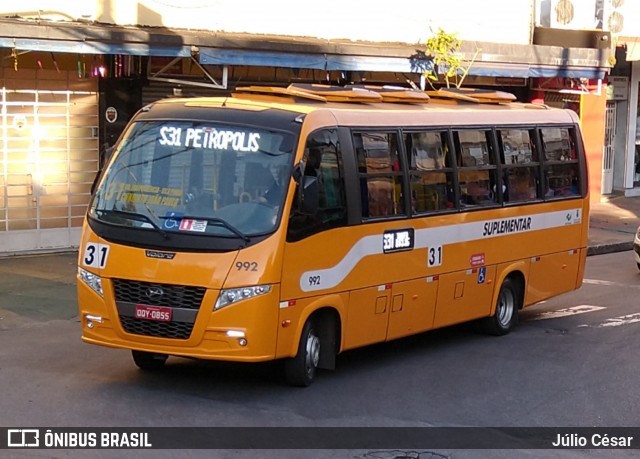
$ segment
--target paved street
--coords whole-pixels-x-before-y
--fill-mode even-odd
[[[5,258],[0,260],[0,330],[11,328],[14,324],[33,321],[40,322],[58,319],[67,320],[77,316],[77,303],[75,287],[75,275],[77,268],[77,254],[73,252],[41,256]]]
[[[76,252],[0,259],[0,410],[8,426],[168,426],[543,426],[639,426],[640,391],[635,387],[637,358],[629,349],[638,348],[637,306],[628,299],[637,296],[639,273],[629,250],[640,212],[640,199],[620,199],[593,205],[589,243],[591,255],[583,288],[522,312],[520,327],[511,335],[497,339],[474,333],[465,325],[345,353],[339,357],[337,372],[323,372],[312,387],[302,391],[285,386],[279,364],[242,365],[170,359],[165,372],[149,375],[136,369],[129,352],[85,345],[81,342],[75,288]],[[365,450],[256,451],[252,450],[180,451],[135,451],[132,457],[339,458],[393,459],[397,457],[514,457],[510,450],[413,452]],[[55,451],[36,450],[3,452],[3,457],[59,458],[122,457],[121,451]],[[518,457],[631,457],[627,451],[552,451],[518,451]]]
[[[75,315],[75,288],[64,273],[74,272],[75,261],[71,253],[42,261],[35,280],[46,279],[52,287],[21,292],[19,266],[0,275],[3,300],[0,340],[0,413],[8,426],[181,426],[613,426],[639,426],[640,394],[637,384],[638,356],[632,350],[640,346],[638,307],[628,299],[638,296],[640,275],[629,251],[589,257],[584,287],[523,312],[520,327],[510,335],[498,338],[477,334],[464,325],[341,354],[336,372],[323,372],[309,389],[295,389],[283,384],[279,363],[248,365],[199,362],[171,357],[165,371],[150,375],[137,370],[127,351],[90,346],[80,342],[80,327]],[[131,457],[225,457],[395,458],[409,452],[359,451],[135,451]],[[13,457],[48,458],[122,457],[122,451],[32,451],[21,451]],[[518,451],[518,457],[632,457],[626,450],[555,451],[546,455],[539,451]],[[459,451],[437,451],[444,457],[513,457],[513,451]],[[21,316],[5,308],[18,302],[40,304]],[[47,311],[46,303],[55,296],[69,301],[51,301],[52,309]]]

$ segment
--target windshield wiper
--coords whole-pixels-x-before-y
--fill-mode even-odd
[[[155,223],[150,217],[143,214],[133,212],[125,211],[114,209],[96,209],[94,212],[99,213],[106,215],[117,215],[125,217],[132,220],[148,223],[152,226],[151,227],[161,234],[167,240],[169,237],[168,233]]]
[[[160,216],[157,218],[164,219],[168,219],[181,220],[186,219],[206,221],[213,224],[221,226],[227,229],[241,239],[246,243],[250,242],[250,238],[234,226],[222,219],[214,217],[199,216],[187,215],[169,215],[165,216]]]
[[[265,150],[259,149],[258,148],[257,153],[259,153],[264,154],[273,157],[277,157],[285,155],[289,155],[292,153],[290,152],[280,152],[282,151],[274,152],[270,152]]]

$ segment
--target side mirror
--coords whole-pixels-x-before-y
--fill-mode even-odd
[[[319,185],[318,178],[314,176],[303,176],[301,182],[301,213],[309,215],[314,215],[317,213],[319,205]]]
[[[292,173],[293,178],[296,183],[300,183],[301,179],[303,176],[304,167],[304,163],[300,162],[294,166]]]

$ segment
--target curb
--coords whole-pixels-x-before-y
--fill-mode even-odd
[[[633,246],[633,241],[627,241],[618,243],[589,246],[587,250],[587,256],[597,255],[632,250]]]

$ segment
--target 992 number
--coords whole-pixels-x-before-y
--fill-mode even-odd
[[[313,276],[309,276],[308,278],[309,286],[320,286],[321,284],[321,276],[317,275]]]
[[[258,263],[256,262],[243,262],[240,261],[236,262],[235,266],[238,271],[249,271],[254,272],[258,271]]]

